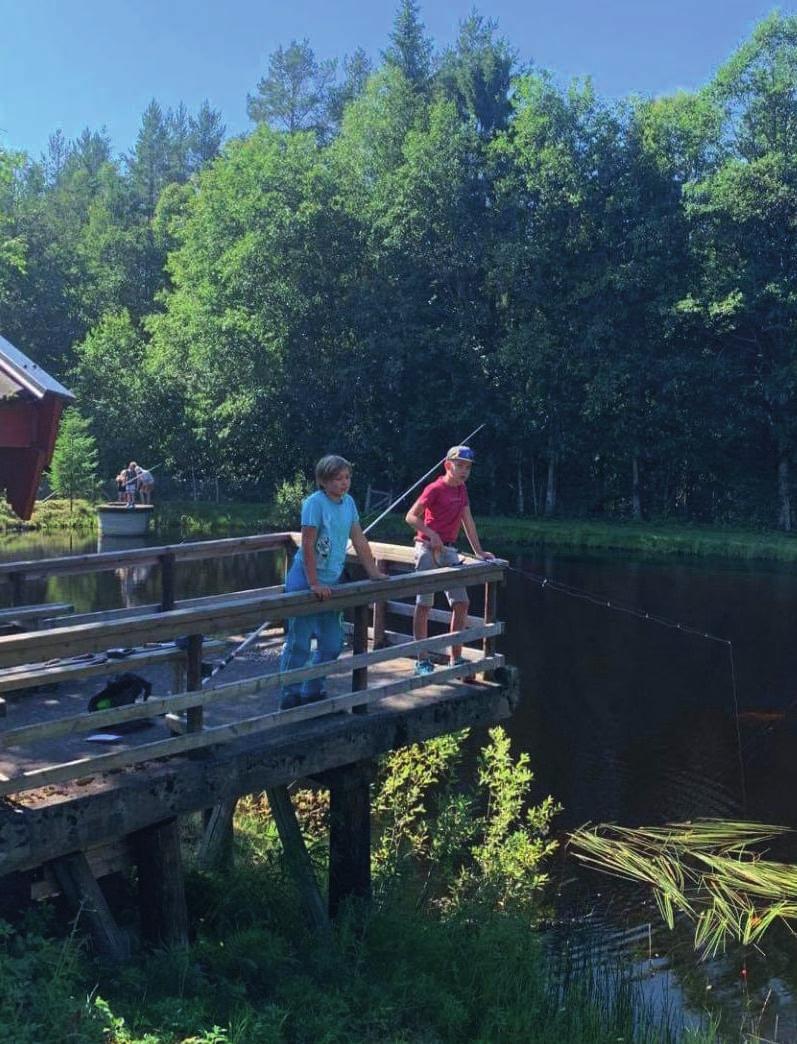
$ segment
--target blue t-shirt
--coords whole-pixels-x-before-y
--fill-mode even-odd
[[[346,493],[340,502],[333,501],[322,489],[305,498],[302,505],[301,526],[314,526],[317,530],[315,545],[315,557],[318,580],[322,583],[333,584],[338,581],[345,565],[346,549],[352,526],[360,521],[354,499]],[[292,563],[291,572],[300,569],[304,573],[303,553],[300,548]]]

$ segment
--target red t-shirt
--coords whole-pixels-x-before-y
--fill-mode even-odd
[[[456,539],[460,529],[463,513],[469,502],[466,485],[451,486],[445,480],[445,476],[442,476],[425,487],[418,502],[424,507],[424,524],[436,532],[444,543],[453,543]],[[416,538],[426,540],[425,535],[418,532]]]

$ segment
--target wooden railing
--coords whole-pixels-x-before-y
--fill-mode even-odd
[[[468,560],[466,566],[392,575],[388,580],[358,580],[336,586],[323,608],[330,611],[352,611],[353,655],[335,662],[269,674],[208,689],[200,688],[203,635],[230,635],[260,626],[264,620],[279,620],[319,612],[319,601],[305,592],[285,594],[281,586],[196,599],[189,603],[173,602],[175,608],[149,607],[119,617],[114,610],[80,622],[26,634],[0,637],[0,678],[2,669],[113,648],[188,637],[185,691],[171,696],[155,696],[144,703],[90,713],[86,712],[0,731],[0,749],[27,747],[42,741],[109,729],[124,722],[165,714],[175,726],[180,712],[186,715],[179,734],[119,751],[48,764],[0,780],[0,796],[225,743],[274,728],[348,709],[363,714],[375,700],[430,685],[430,678],[410,673],[382,684],[369,685],[368,668],[391,660],[447,650],[453,644],[481,643],[481,649],[465,648],[466,664],[442,667],[434,672],[434,684],[479,673],[488,678],[503,663],[493,644],[504,628],[495,618],[495,588],[503,579],[505,563]],[[399,600],[417,595],[464,585],[485,584],[485,619],[468,617],[463,630],[414,641],[406,634],[385,629],[386,614],[409,615],[412,606]],[[283,685],[351,672],[352,692],[312,704],[282,711],[274,711],[206,727],[202,716],[205,706],[279,690]],[[89,572],[137,562],[156,562],[166,553],[164,548],[147,548],[124,552],[0,566],[0,576],[22,569],[23,575],[52,575],[51,563],[57,563],[57,572]],[[174,546],[175,559],[211,557],[211,548],[229,554],[296,546],[298,534],[274,534],[266,536]],[[382,568],[407,570],[412,561],[412,548],[371,543]],[[36,671],[26,671],[26,684],[35,685]],[[432,611],[432,618],[448,619],[448,614]]]

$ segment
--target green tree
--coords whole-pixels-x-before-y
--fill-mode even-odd
[[[390,35],[390,43],[383,56],[386,63],[400,70],[409,83],[419,90],[425,90],[430,82],[432,66],[433,43],[425,34],[425,26],[420,19],[419,4],[414,0],[401,0]]]
[[[318,61],[308,39],[300,41],[293,40],[287,48],[279,47],[269,56],[268,74],[258,82],[256,95],[247,95],[247,113],[256,124],[266,123],[270,126],[290,132],[316,130],[323,134],[327,129],[326,117],[330,93],[336,74],[336,61]]]
[[[797,224],[797,165],[794,158],[797,141],[797,18],[773,14],[756,28],[751,38],[718,72],[710,92],[723,113],[722,140],[725,149],[716,168],[689,188],[688,203],[694,244],[700,255],[702,279],[689,303],[699,310],[716,350],[726,355],[735,383],[735,397],[752,423],[751,432],[777,483],[778,523],[784,530],[792,529],[791,466],[797,444],[797,245],[793,230]]]
[[[98,452],[95,437],[90,433],[88,420],[84,419],[75,408],[67,408],[62,417],[50,467],[50,477],[53,488],[61,497],[69,498],[71,512],[74,499],[81,497],[89,498],[95,496],[97,491],[97,478]]]
[[[474,12],[460,24],[457,43],[443,54],[437,79],[446,94],[454,100],[462,117],[473,119],[480,133],[489,137],[496,131],[505,129],[511,110],[509,96],[517,55],[504,38],[496,38],[497,23]]]

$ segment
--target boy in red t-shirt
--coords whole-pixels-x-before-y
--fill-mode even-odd
[[[406,515],[406,521],[416,531],[415,544],[415,570],[424,570],[461,564],[455,544],[460,528],[464,529],[476,557],[484,559],[493,559],[494,555],[482,550],[475,523],[471,514],[466,486],[474,459],[473,450],[466,446],[454,446],[448,451],[444,464],[444,474],[428,485]],[[451,631],[463,630],[469,604],[467,592],[464,586],[450,589],[445,592],[452,610]],[[429,610],[434,601],[434,593],[417,595],[413,621],[413,633],[416,641],[427,637]],[[415,668],[416,674],[430,674],[435,668],[428,658],[420,656]],[[451,648],[450,661],[453,666],[463,663],[461,645]]]

